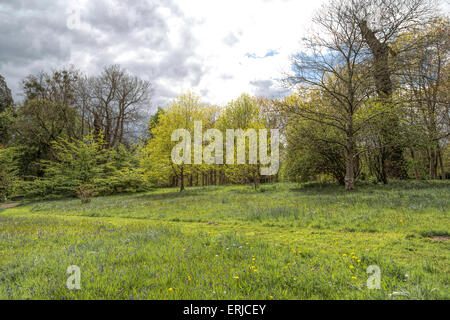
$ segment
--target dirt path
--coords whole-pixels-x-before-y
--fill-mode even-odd
[[[8,204],[0,204],[0,209],[6,209],[15,207],[21,204],[22,203],[10,203]]]

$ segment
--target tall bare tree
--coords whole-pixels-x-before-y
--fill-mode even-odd
[[[356,163],[358,154],[357,145],[357,136],[372,118],[380,114],[379,112],[370,116],[364,109],[367,101],[373,94],[373,86],[370,82],[370,70],[364,63],[365,43],[359,32],[359,26],[353,23],[349,18],[351,11],[348,3],[343,0],[339,1],[333,1],[331,5],[325,7],[314,17],[313,22],[319,29],[313,33],[311,37],[305,40],[306,52],[295,56],[293,60],[294,75],[290,76],[287,80],[294,85],[302,84],[305,88],[300,92],[306,92],[304,97],[296,101],[285,100],[279,104],[281,111],[293,114],[325,126],[329,126],[341,132],[344,137],[343,141],[338,140],[326,141],[344,148],[346,163],[345,186],[348,191],[354,189],[355,181]]]
[[[125,142],[126,134],[130,132],[133,128],[133,122],[137,120],[140,114],[141,109],[149,103],[151,92],[151,85],[150,83],[128,73],[117,65],[112,65],[105,68],[100,76],[88,78],[83,78],[77,88],[79,107],[83,117],[88,123],[87,126],[93,129],[98,135],[101,131],[104,136],[106,148],[115,148],[120,144]]]
[[[398,37],[406,30],[410,32],[419,28],[435,16],[436,8],[436,1],[432,0],[349,0],[342,3],[332,2],[329,6],[344,5],[348,8],[348,22],[356,25],[371,55],[372,72],[379,98],[385,103],[392,103],[392,96],[395,89],[394,77],[398,72],[398,67],[396,60],[399,53],[392,47]],[[382,159],[382,168],[384,177],[388,174],[397,178],[403,178],[407,177],[402,146],[397,143],[397,139],[391,133],[399,131],[399,119],[391,114],[385,121],[385,125],[380,129],[385,133],[379,136],[384,147],[379,150]],[[413,47],[404,47],[403,50],[413,50]]]

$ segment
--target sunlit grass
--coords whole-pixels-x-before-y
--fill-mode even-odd
[[[450,299],[448,274],[450,245],[445,236],[449,234],[449,198],[450,184],[445,182],[408,182],[382,186],[363,185],[356,192],[348,193],[336,186],[283,184],[264,185],[258,192],[247,186],[205,187],[191,188],[180,194],[174,189],[159,189],[148,193],[95,198],[86,206],[76,199],[36,202],[0,212],[0,299],[291,299]],[[369,265],[378,265],[382,270],[381,290],[369,290],[366,285],[367,277],[366,270]],[[75,264],[81,268],[81,290],[68,290],[66,268]]]

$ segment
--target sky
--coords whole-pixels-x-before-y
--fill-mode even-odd
[[[287,92],[278,81],[289,68],[290,55],[301,50],[301,39],[305,34],[314,10],[318,8],[323,0],[163,0],[95,0],[55,0],[0,0],[0,74],[4,76],[16,102],[22,101],[20,81],[28,75],[72,65],[89,75],[97,75],[105,65],[119,64],[131,73],[151,82],[153,87],[152,107],[164,106],[181,93],[190,90],[200,95],[205,103],[223,105],[243,93],[274,98],[282,96]]]

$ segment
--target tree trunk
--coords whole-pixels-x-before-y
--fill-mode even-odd
[[[438,179],[437,178],[437,154],[435,149],[434,148],[430,150],[430,155],[429,160],[430,158],[429,164],[429,168],[430,178],[434,180]]]
[[[420,180],[420,174],[414,162],[414,171],[416,180]],[[412,158],[415,163],[415,155],[413,149],[410,149],[411,158]]]
[[[353,137],[350,133],[347,137],[346,159],[346,167],[345,182],[345,186],[346,190],[353,190],[355,186],[355,174],[354,169],[355,171],[354,161],[355,151]]]
[[[179,176],[180,180],[180,192],[181,192],[185,189],[184,182],[184,169],[185,168],[181,167],[181,171]]]
[[[439,163],[441,170],[441,172],[442,180],[446,180],[446,172],[445,167],[443,161],[442,154],[440,148],[438,150],[438,155]]]

